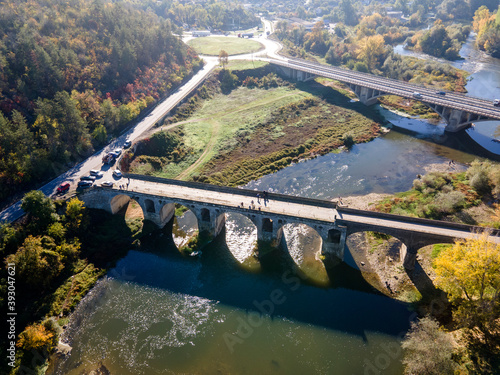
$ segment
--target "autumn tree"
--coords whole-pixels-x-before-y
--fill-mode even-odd
[[[372,70],[376,67],[378,62],[384,59],[386,54],[385,45],[384,39],[382,35],[374,35],[361,39],[359,43],[358,52],[358,58],[364,61],[370,70]]]
[[[472,238],[456,242],[452,247],[441,252],[435,261],[436,281],[437,286],[446,292],[454,306],[455,320],[465,327],[472,328],[476,327],[486,334],[496,331],[500,308],[500,245],[491,241],[487,233],[483,233]]]
[[[14,263],[16,266],[16,274],[20,283],[24,284],[32,288],[41,289],[48,286],[54,277],[59,274],[63,267],[59,254],[55,251],[47,248],[44,244],[44,238],[39,236],[35,237],[29,235],[15,254],[9,255],[6,259],[6,263]]]
[[[84,202],[77,198],[73,198],[67,202],[66,209],[66,214],[67,228],[71,233],[76,234],[80,230],[82,225],[85,221],[84,220],[85,216],[85,211]]]
[[[219,54],[218,60],[219,58],[219,64],[222,65],[223,69],[225,69],[225,67],[228,63],[229,56],[227,52],[225,50],[221,50]]]

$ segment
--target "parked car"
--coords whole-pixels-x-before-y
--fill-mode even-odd
[[[116,169],[113,172],[113,176],[119,178],[123,177],[122,176],[122,174],[120,170]]]
[[[96,170],[90,170],[90,175],[97,177],[95,178],[100,178],[104,175],[102,171]]]
[[[84,181],[82,180],[93,181],[91,182],[95,181],[96,177],[97,176],[87,175],[89,176],[84,176],[80,177],[80,180]]]
[[[101,186],[104,187],[113,187],[114,183],[111,181],[105,181],[101,183]]]
[[[414,92],[413,95],[414,99],[415,98],[421,99],[422,98],[422,94],[421,94],[418,92]]]
[[[93,185],[93,181],[87,180],[83,180],[78,182],[78,188],[82,188],[89,187]]]
[[[69,190],[70,186],[70,183],[68,182],[63,182],[57,189],[57,193],[63,193]]]
[[[114,150],[113,153],[115,153],[117,156],[121,155],[122,151],[122,148],[118,148]]]
[[[113,154],[108,153],[108,154],[105,155],[102,160],[104,164],[113,164],[116,156]]]
[[[500,99],[496,99],[493,101],[493,105],[498,107],[499,105],[500,107]]]
[[[126,148],[130,147],[132,143],[132,141],[128,139],[124,142],[124,143],[123,147]]]
[[[438,95],[440,95],[445,96],[446,94],[447,93],[443,91],[439,91],[435,93]]]

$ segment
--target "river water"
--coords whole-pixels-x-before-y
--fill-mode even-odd
[[[365,281],[347,249],[345,264],[328,271],[317,257],[321,242],[308,227],[290,226],[285,228],[286,243],[281,252],[262,263],[251,255],[256,241],[256,230],[242,215],[229,215],[226,221],[226,230],[197,257],[181,256],[167,230],[163,236],[142,244],[141,251],[131,250],[104,279],[100,280],[74,312],[63,339],[74,347],[71,356],[59,365],[56,374],[82,374],[103,365],[113,374],[339,374],[402,374],[400,341],[414,316],[408,305],[383,296]],[[451,137],[443,136],[444,125],[431,125],[417,119],[408,119],[383,111],[391,123],[410,130],[412,135],[393,130],[369,143],[356,145],[348,152],[327,155],[299,163],[249,184],[249,188],[324,199],[371,193],[392,193],[409,189],[414,178],[436,165],[445,165],[453,159],[459,169],[476,158]],[[498,60],[492,60],[496,81],[492,81],[487,62],[479,66],[467,88],[474,95],[480,96],[484,85],[500,81]],[[178,223],[187,233],[191,219],[187,216]]]

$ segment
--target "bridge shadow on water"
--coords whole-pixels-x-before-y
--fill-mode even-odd
[[[121,269],[126,270],[125,274],[131,276],[125,281],[208,299],[243,310],[267,315],[274,319],[280,317],[359,336],[366,340],[365,332],[374,331],[390,335],[398,335],[408,331],[411,313],[407,304],[391,299],[372,288],[362,277],[360,271],[355,269],[344,263],[327,272],[332,281],[331,286],[321,288],[312,284],[289,255],[278,252],[263,258],[261,262],[262,272],[253,273],[243,270],[240,263],[233,257],[226,244],[224,233],[218,236],[207,246],[200,257],[186,257],[180,254],[173,242],[170,233],[165,231],[163,235],[143,241],[140,251],[130,251],[128,255],[117,263],[118,275]]]

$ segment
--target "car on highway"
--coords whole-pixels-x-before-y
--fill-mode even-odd
[[[421,99],[422,98],[422,94],[421,94],[418,92],[414,92],[413,95],[414,99],[415,98]]]
[[[500,107],[500,99],[496,99],[493,101],[493,105],[498,107],[499,105]]]
[[[86,180],[88,181],[92,181],[92,182],[96,180],[96,176],[90,175],[86,176],[84,176],[80,177],[81,182],[82,181]]]
[[[101,186],[104,187],[113,187],[114,183],[111,181],[105,181],[101,183]]]
[[[439,95],[445,96],[446,94],[446,92],[444,91],[437,91],[436,94]]]
[[[102,171],[98,170],[90,170],[90,174],[91,176],[95,176],[97,178],[102,178],[104,174]]]
[[[123,147],[126,148],[130,147],[132,143],[133,142],[129,139],[127,139],[124,143]]]
[[[68,182],[63,182],[57,189],[57,193],[63,193],[69,190],[70,186],[70,183]]]
[[[84,188],[89,187],[93,185],[93,181],[87,180],[83,180],[78,182],[78,188]]]
[[[122,176],[122,172],[120,170],[116,169],[113,172],[113,176],[117,178],[121,178]]]

